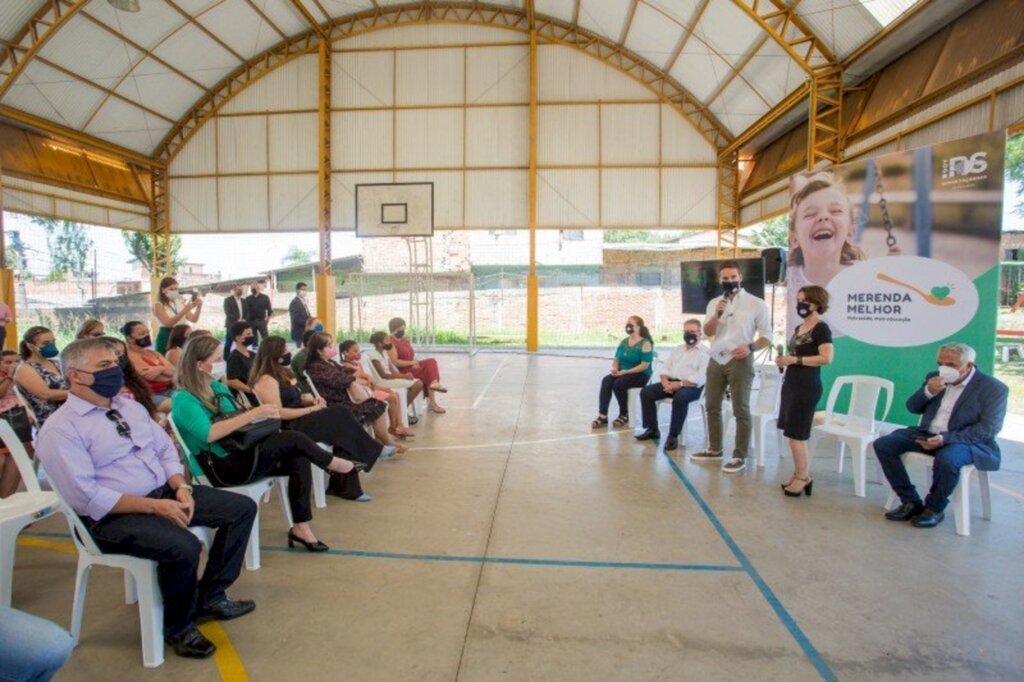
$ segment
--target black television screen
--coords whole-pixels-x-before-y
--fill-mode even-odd
[[[722,294],[722,290],[719,281],[718,266],[721,260],[705,260],[701,261],[681,261],[682,310],[684,314],[703,315],[711,299]],[[742,286],[744,290],[760,298],[764,298],[765,285],[764,280],[764,260],[760,257],[737,259],[742,277]]]

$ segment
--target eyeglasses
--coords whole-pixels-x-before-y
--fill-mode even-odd
[[[117,431],[118,435],[127,438],[131,439],[131,431],[130,427],[119,411],[115,409],[110,409],[105,414],[106,418],[112,422],[116,423]]]

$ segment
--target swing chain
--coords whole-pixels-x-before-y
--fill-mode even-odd
[[[876,185],[875,190],[879,197],[879,207],[882,214],[883,226],[887,233],[886,240],[886,245],[890,248],[896,245],[897,240],[893,233],[893,224],[888,210],[887,201],[885,198],[880,168],[876,178]]]

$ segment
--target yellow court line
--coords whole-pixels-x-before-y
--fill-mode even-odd
[[[216,645],[217,649],[214,655],[214,659],[221,679],[225,682],[248,682],[249,678],[243,664],[226,631],[219,622],[213,621],[201,624],[199,628],[206,637]]]
[[[47,549],[77,556],[77,551],[70,540],[54,540],[30,537],[18,538],[17,545],[22,546],[43,549]]]
[[[214,655],[214,661],[223,682],[248,682],[249,678],[237,652],[227,633],[219,622],[214,621],[200,625],[199,628],[207,638],[215,644],[217,649]],[[69,540],[55,540],[32,537],[18,538],[17,545],[22,546],[55,551],[78,556],[73,543]]]

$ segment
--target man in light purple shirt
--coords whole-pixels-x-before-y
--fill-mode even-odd
[[[239,576],[257,505],[244,496],[203,486],[193,489],[187,484],[178,452],[171,440],[138,402],[119,393],[125,382],[113,344],[103,339],[84,339],[68,345],[61,354],[62,366],[71,389],[68,399],[48,420],[38,435],[36,452],[56,490],[83,519],[101,551],[155,560],[158,564],[158,581],[163,599],[165,640],[182,656],[202,658],[212,655],[216,648],[196,627],[197,621],[234,619],[255,609],[254,602],[229,600],[225,591]],[[216,532],[202,579],[197,578],[202,543],[187,529],[189,525],[215,528]]]

